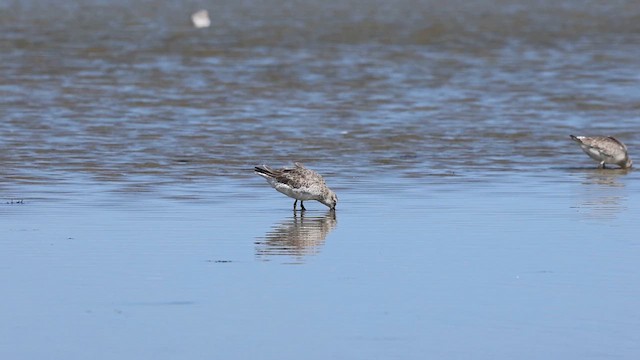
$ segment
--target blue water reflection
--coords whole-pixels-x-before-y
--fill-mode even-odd
[[[337,220],[336,211],[328,210],[324,216],[315,216],[306,214],[306,211],[293,211],[293,215],[285,220],[275,225],[262,237],[257,239],[255,243],[256,247],[256,255],[258,259],[267,260],[279,260],[274,257],[281,256],[290,257],[293,263],[300,263],[304,262],[304,257],[317,254],[321,251],[328,234],[337,226]]]

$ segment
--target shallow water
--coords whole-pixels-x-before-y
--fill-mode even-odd
[[[0,358],[210,359],[215,358],[316,359],[460,359],[636,359],[640,354],[640,319],[637,315],[640,199],[637,170],[600,169],[568,139],[569,134],[612,134],[626,142],[634,159],[639,143],[640,4],[631,1],[595,2],[456,1],[344,2],[220,2],[208,5],[213,27],[194,30],[188,15],[204,6],[199,2],[48,1],[0,1],[0,288],[1,294]],[[297,160],[322,173],[341,199],[335,214],[319,203],[308,202],[305,214],[291,212],[292,202],[250,171],[256,164],[285,165]]]

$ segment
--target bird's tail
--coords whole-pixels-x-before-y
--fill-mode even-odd
[[[254,167],[254,172],[259,175],[266,177],[274,177],[275,175],[271,169],[265,165],[262,165],[262,167],[258,166]]]
[[[573,135],[570,135],[570,138],[574,141],[578,143],[582,143],[582,141],[577,137]]]

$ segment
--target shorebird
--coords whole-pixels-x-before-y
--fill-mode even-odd
[[[279,192],[295,199],[293,206],[294,211],[296,211],[297,201],[300,200],[301,210],[306,210],[302,201],[311,200],[316,200],[333,210],[336,206],[338,199],[336,195],[332,190],[328,188],[322,176],[316,172],[305,167],[301,164],[296,162],[293,168],[272,169],[265,165],[255,167],[253,172],[265,178],[270,185]]]
[[[614,164],[619,166],[624,169],[632,167],[632,160],[629,158],[626,145],[612,136],[597,136],[591,137],[570,135],[570,138],[579,144],[583,151],[593,159],[599,162],[598,168],[604,169],[606,164]]]

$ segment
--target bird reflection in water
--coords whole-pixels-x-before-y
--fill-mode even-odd
[[[302,263],[306,256],[318,254],[322,247],[328,234],[336,227],[337,223],[335,210],[330,210],[323,216],[307,216],[304,211],[299,213],[294,212],[292,216],[284,221],[274,226],[264,237],[260,238],[255,242],[257,258],[266,261],[272,260],[272,257],[285,255],[295,259],[293,263]]]
[[[611,169],[609,170],[599,170],[587,172],[582,182],[582,190],[583,194],[579,196],[580,202],[577,207],[586,211],[586,215],[591,218],[612,219],[627,208],[625,204],[629,195],[624,183],[620,181],[623,176],[630,172],[626,169]]]

